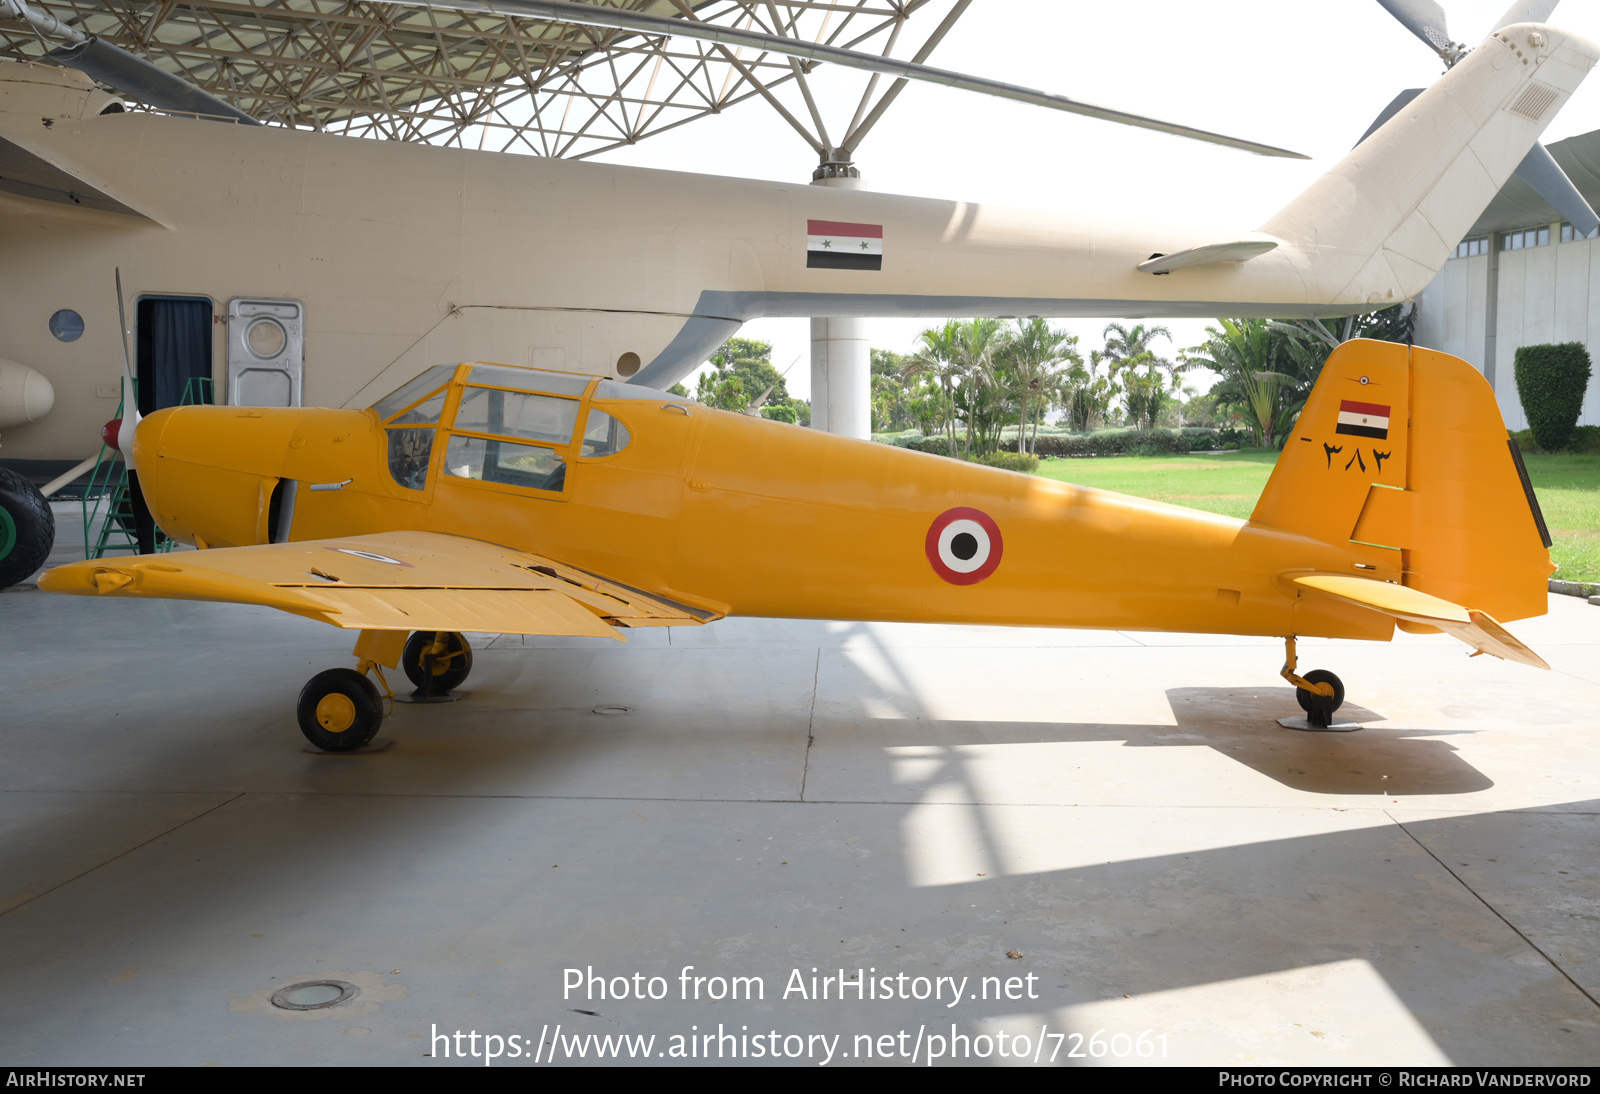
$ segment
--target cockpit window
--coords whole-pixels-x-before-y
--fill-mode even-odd
[[[600,457],[613,455],[619,452],[629,443],[630,435],[625,426],[610,415],[591,406],[584,434],[581,455],[587,457]]]
[[[442,389],[404,413],[392,419],[388,424],[395,426],[414,425],[438,425],[449,389]]]
[[[454,422],[457,430],[504,435],[565,445],[572,441],[581,404],[575,399],[474,387],[466,387]]]
[[[592,377],[571,373],[489,364],[475,364],[466,381],[471,383],[581,397],[588,387]]]
[[[432,428],[399,428],[387,430],[388,442],[388,466],[391,474],[397,483],[403,487],[416,490],[424,490],[435,432]]]
[[[445,461],[445,473],[459,477],[552,491],[561,491],[564,486],[566,465],[562,456],[548,448],[477,437],[452,435],[448,444]]]
[[[372,409],[376,410],[380,421],[385,421],[401,411],[405,410],[448,382],[456,369],[456,365],[437,365],[428,369],[389,395],[373,404]]]

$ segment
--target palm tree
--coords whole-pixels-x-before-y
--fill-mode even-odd
[[[956,453],[954,401],[954,387],[964,372],[961,354],[962,330],[958,320],[950,320],[941,328],[924,329],[918,336],[919,351],[904,364],[903,372],[906,377],[927,376],[936,384],[941,394],[943,426],[948,442],[948,455],[954,457]]]
[[[1017,330],[1005,333],[999,355],[1006,362],[1020,403],[1019,452],[1029,453],[1028,433],[1029,423],[1033,422],[1034,444],[1036,449],[1037,417],[1042,406],[1060,389],[1063,372],[1058,366],[1065,362],[1081,365],[1081,359],[1075,350],[1077,336],[1049,326],[1045,320],[1036,317],[1028,320],[1017,319]]]
[[[1158,338],[1173,339],[1170,330],[1164,326],[1139,323],[1130,328],[1114,321],[1106,326],[1103,333],[1106,340],[1105,356],[1113,377],[1123,374],[1122,385],[1125,392],[1125,405],[1130,419],[1137,428],[1151,428],[1169,398],[1169,390],[1178,387],[1178,374],[1191,367],[1184,359],[1177,362],[1157,355],[1150,345]]]
[[[1105,359],[1102,350],[1092,350],[1089,355],[1086,368],[1080,363],[1069,370],[1063,401],[1067,408],[1069,424],[1073,430],[1080,432],[1089,431],[1102,421],[1119,390],[1112,377],[1100,375],[1100,368]]]
[[[984,405],[998,388],[994,368],[996,356],[1004,344],[1004,333],[1000,320],[992,318],[977,318],[957,324],[960,334],[957,344],[961,370],[963,394],[968,408],[963,458],[971,458],[974,429],[979,416],[995,409]]]
[[[1258,446],[1271,446],[1303,404],[1305,395],[1298,387],[1299,378],[1283,371],[1283,366],[1290,363],[1283,339],[1268,320],[1254,319],[1232,320],[1220,319],[1221,328],[1207,328],[1209,337],[1204,346],[1185,352],[1185,361],[1191,366],[1205,367],[1224,376],[1223,385],[1233,388],[1240,409],[1249,423]]]
[[[906,377],[925,375],[937,382],[943,397],[949,455],[955,457],[957,445],[955,431],[958,386],[961,390],[961,400],[966,406],[964,455],[970,457],[975,419],[982,410],[981,404],[988,391],[994,387],[993,359],[1001,344],[999,319],[974,319],[965,321],[949,320],[940,328],[929,328],[919,334],[920,350],[903,366]]]

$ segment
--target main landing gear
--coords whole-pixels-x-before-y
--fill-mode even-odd
[[[325,752],[346,753],[360,750],[372,741],[396,698],[383,673],[383,666],[401,666],[418,689],[407,701],[436,702],[452,700],[451,691],[465,681],[472,668],[471,649],[463,636],[454,632],[413,632],[363,630],[353,652],[359,661],[357,669],[335,668],[318,673],[302,688],[297,707],[297,719],[303,734],[312,745]],[[368,673],[374,674],[384,690],[382,696]]]
[[[1342,706],[1345,696],[1344,686],[1336,675],[1326,670],[1313,670],[1302,676],[1296,674],[1296,640],[1293,636],[1286,638],[1286,660],[1280,675],[1296,687],[1296,698],[1305,713],[1306,729],[1328,730],[1334,728],[1333,715]]]

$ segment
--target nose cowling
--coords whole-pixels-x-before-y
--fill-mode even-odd
[[[134,461],[145,500],[157,524],[171,539],[206,547],[241,546],[269,542],[269,507],[295,428],[305,412],[299,409],[187,406],[159,410],[138,423],[134,440]]]

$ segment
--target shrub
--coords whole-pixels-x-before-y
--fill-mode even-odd
[[[1566,447],[1572,436],[1582,405],[1590,373],[1590,357],[1582,343],[1573,342],[1519,347],[1515,353],[1514,368],[1519,397],[1533,437],[1542,451],[1553,452]]]
[[[1566,447],[1567,452],[1577,454],[1600,455],[1600,426],[1587,425],[1575,427],[1571,438]]]
[[[977,457],[972,461],[983,465],[1026,474],[1036,473],[1040,462],[1038,457],[1011,452],[1000,451],[984,456]]]
[[[798,424],[798,416],[796,411],[792,406],[783,405],[779,406],[763,406],[760,411],[762,418],[793,424]]]

